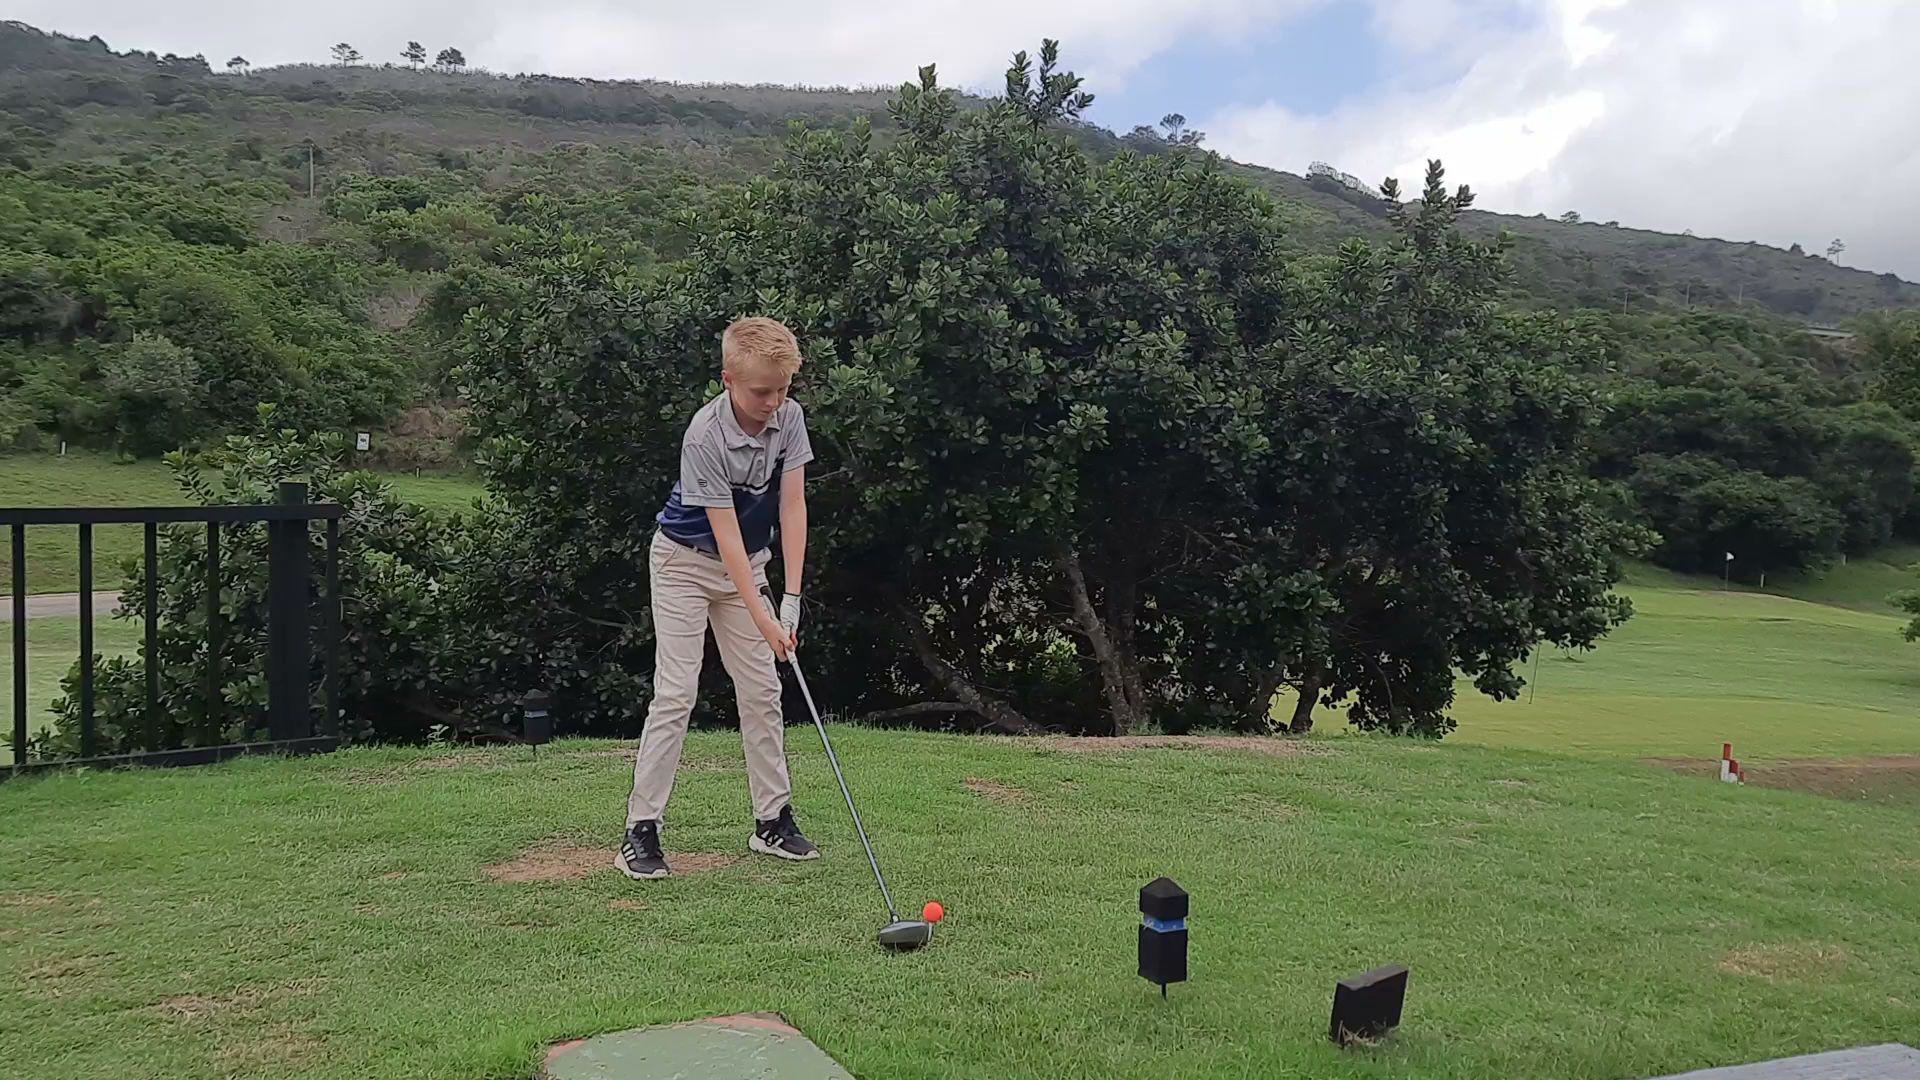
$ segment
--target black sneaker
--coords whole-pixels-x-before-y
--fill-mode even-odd
[[[818,848],[803,836],[795,823],[791,807],[787,805],[772,821],[757,821],[754,834],[750,839],[749,846],[752,851],[791,860],[811,860],[819,857]]]
[[[668,876],[670,872],[659,843],[657,822],[641,821],[629,827],[614,861],[615,865],[630,878],[636,880],[654,879]]]

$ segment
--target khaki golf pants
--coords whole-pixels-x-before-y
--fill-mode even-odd
[[[652,698],[636,758],[626,823],[662,819],[672,788],[702,668],[706,630],[711,626],[724,665],[735,687],[753,812],[757,820],[772,820],[789,801],[790,787],[783,739],[782,692],[773,654],[720,561],[679,544],[656,532],[650,551],[651,604],[656,638],[656,663]],[[763,550],[749,557],[756,586],[764,586],[771,550]]]

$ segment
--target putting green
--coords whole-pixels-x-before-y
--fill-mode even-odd
[[[658,1078],[699,1076],[711,1080],[853,1080],[851,1074],[775,1013],[752,1013],[610,1033],[556,1047],[547,1055],[547,1080],[654,1080]]]

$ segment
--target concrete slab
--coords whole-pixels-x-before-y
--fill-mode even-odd
[[[611,1033],[557,1045],[549,1051],[545,1067],[545,1080],[663,1080],[698,1077],[704,1080],[853,1080],[852,1075],[776,1013],[749,1013]]]
[[[1920,1052],[1901,1044],[1889,1043],[1784,1059],[1676,1074],[1657,1080],[1920,1080]]]

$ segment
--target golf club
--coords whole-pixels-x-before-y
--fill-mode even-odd
[[[924,919],[901,919],[896,910],[876,857],[864,829],[818,710],[795,654],[790,651],[787,662],[795,677],[846,801],[853,821],[878,883],[891,920],[878,934],[879,943],[888,948],[905,951],[929,944],[932,934],[932,924]],[[763,592],[770,604],[772,597]]]

